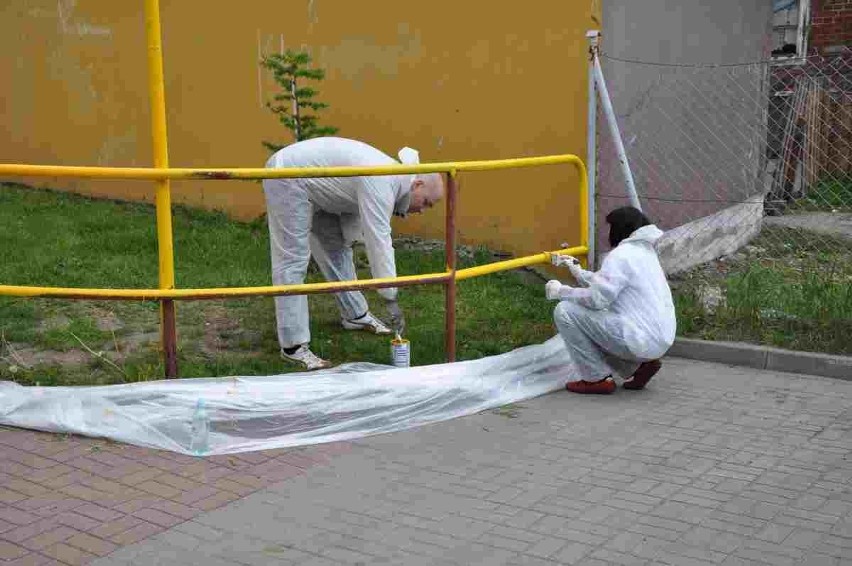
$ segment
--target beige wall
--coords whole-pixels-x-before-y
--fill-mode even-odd
[[[260,167],[268,156],[260,140],[287,141],[287,133],[263,105],[276,86],[257,64],[260,54],[306,46],[328,75],[320,85],[321,99],[331,104],[323,122],[340,128],[339,135],[364,140],[393,155],[405,144],[419,149],[423,161],[505,158],[570,152],[585,157],[586,29],[600,27],[598,0],[539,0],[530,4],[456,1],[404,2],[381,0],[251,0],[239,3],[161,0],[171,165],[183,167]],[[8,162],[79,165],[150,166],[151,160],[143,0],[7,0],[0,9],[0,75],[5,101],[0,111],[2,161]],[[483,243],[516,253],[534,252],[579,240],[577,178],[567,165],[534,170],[462,174],[460,233],[463,243]],[[174,201],[224,210],[243,220],[263,214],[264,204],[259,184],[219,181],[173,183]],[[30,183],[119,198],[151,200],[152,183],[29,178]],[[443,210],[434,210],[420,218],[400,223],[397,230],[439,238],[443,232]]]

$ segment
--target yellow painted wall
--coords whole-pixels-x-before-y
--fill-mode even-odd
[[[274,83],[257,64],[261,54],[305,46],[328,75],[319,86],[322,100],[331,104],[322,121],[340,128],[339,135],[366,141],[393,155],[405,144],[420,150],[422,161],[489,159],[562,153],[585,155],[587,29],[600,27],[599,0],[538,0],[526,3],[470,1],[393,2],[388,0],[247,0],[243,2],[202,2],[198,0],[161,0],[171,166],[180,167],[260,167],[268,155],[260,140],[286,141],[288,133],[262,104],[274,93]],[[6,0],[0,7],[0,83],[5,101],[0,110],[2,161],[39,164],[148,166],[152,164],[143,5],[142,0]],[[552,249],[564,241],[579,241],[577,179],[569,167],[556,166],[535,170],[471,173],[461,175],[460,236],[464,243],[481,243],[518,254]],[[240,219],[253,218],[265,212],[260,184],[217,180],[213,182],[173,182],[174,202],[226,210]],[[29,183],[124,199],[153,199],[153,183],[26,178]],[[443,209],[397,224],[398,231],[439,238],[443,233]]]

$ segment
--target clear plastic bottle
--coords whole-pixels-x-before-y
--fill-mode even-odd
[[[200,397],[197,402],[191,425],[191,440],[190,449],[195,455],[200,456],[206,454],[209,450],[209,438],[210,426],[209,417],[204,399]]]

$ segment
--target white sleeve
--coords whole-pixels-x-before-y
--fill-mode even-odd
[[[560,291],[560,300],[569,300],[594,310],[602,310],[608,308],[617,298],[621,292],[629,283],[629,278],[625,272],[625,262],[617,256],[611,254],[605,260],[600,270],[594,273],[586,271],[590,276],[587,282],[588,288],[573,288],[565,285]]]
[[[594,277],[595,273],[584,269],[578,265],[577,266],[569,268],[573,277],[581,287],[589,287]]]
[[[396,277],[395,254],[392,238],[391,227],[391,218],[393,214],[395,190],[389,177],[362,177],[362,184],[359,188],[358,201],[365,246],[371,271],[373,278],[389,278]],[[397,288],[384,288],[377,290],[380,295],[387,300],[392,300],[397,297]]]

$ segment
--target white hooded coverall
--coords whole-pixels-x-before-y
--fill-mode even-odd
[[[357,280],[352,245],[354,241],[364,241],[372,276],[376,278],[396,277],[396,270],[391,231],[392,214],[404,215],[408,209],[413,175],[330,178],[268,179],[263,181],[268,217],[273,285],[303,284],[311,255],[327,281]],[[266,164],[267,168],[350,166],[376,166],[398,164],[393,158],[363,142],[335,137],[324,137],[305,140],[283,148],[271,156]],[[275,297],[279,347],[288,348],[310,342],[308,302],[305,295]],[[369,312],[366,300],[360,291],[335,293],[342,318],[349,320],[358,318]],[[416,152],[407,148],[399,153],[406,163],[416,162]],[[388,301],[396,298],[397,288],[378,289],[379,294]]]
[[[575,268],[575,276],[582,288],[563,286],[559,289],[559,303],[554,311],[555,323],[579,371],[576,380],[597,381],[615,373],[627,378],[638,369],[639,363],[661,358],[673,343],[676,331],[676,320],[671,292],[654,247],[663,232],[653,225],[647,225],[636,230],[609,253],[597,273]]]

